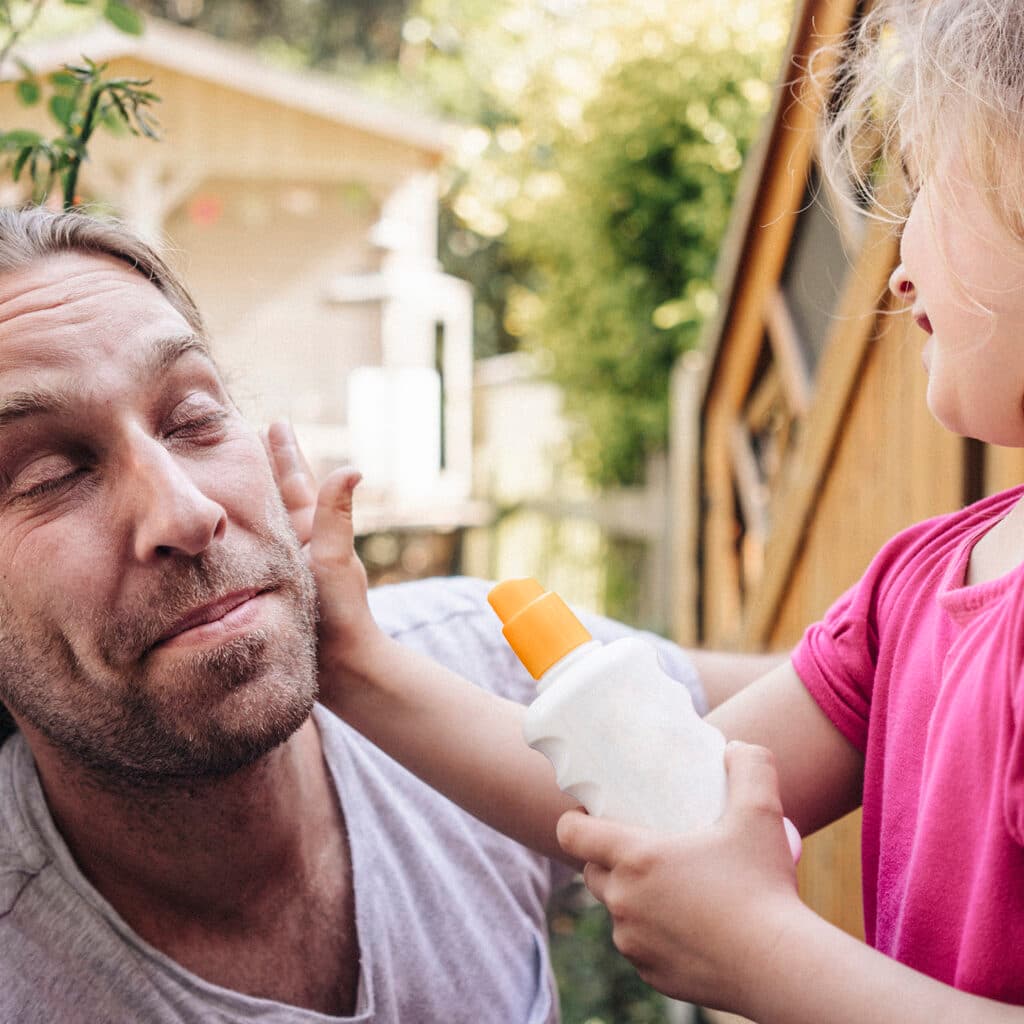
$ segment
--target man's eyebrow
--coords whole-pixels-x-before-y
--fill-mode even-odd
[[[65,392],[31,387],[22,390],[3,397],[0,401],[0,428],[14,421],[37,415],[57,413],[69,408],[69,395]]]
[[[167,370],[183,356],[195,352],[212,362],[212,356],[207,342],[196,334],[162,338],[154,344],[143,366],[143,375],[157,376]]]
[[[73,392],[66,388],[43,388],[30,386],[0,398],[0,428],[14,421],[33,416],[66,412],[72,407]],[[179,359],[192,352],[198,353],[212,362],[212,357],[207,343],[196,334],[162,338],[153,345],[137,375],[156,377],[170,369]]]

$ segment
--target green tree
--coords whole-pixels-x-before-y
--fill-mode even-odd
[[[647,456],[666,444],[669,372],[681,352],[697,344],[703,324],[715,310],[714,271],[743,161],[769,105],[778,57],[778,48],[742,49],[727,37],[716,49],[696,33],[653,56],[640,55],[621,64],[607,75],[577,124],[555,128],[533,164],[545,178],[542,199],[511,205],[508,244],[517,258],[531,266],[531,274],[514,297],[512,313],[529,346],[550,353],[551,375],[564,389],[567,407],[578,425],[577,450],[589,477],[600,486],[641,482]]]
[[[376,64],[393,65],[398,60],[402,42],[402,25],[411,0],[140,0],[140,4],[148,13],[197,28],[223,38],[259,49],[295,65],[354,74],[367,66]]]
[[[450,173],[441,256],[448,270],[472,281],[477,294],[477,352],[484,355],[524,345],[544,353],[577,426],[577,453],[590,479],[600,486],[637,483],[648,455],[666,443],[668,372],[680,352],[696,343],[705,319],[715,309],[714,270],[742,162],[768,108],[790,17],[790,0],[735,0],[725,21],[718,0],[697,0],[683,8],[637,0],[504,1],[420,0],[405,24],[400,72],[406,83],[434,97],[445,112],[474,123],[462,138]]]

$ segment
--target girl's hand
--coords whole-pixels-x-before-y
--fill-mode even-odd
[[[367,576],[355,551],[352,511],[353,492],[361,475],[350,467],[333,471],[318,490],[312,472],[297,443],[290,425],[278,422],[270,425],[264,438],[271,466],[284,504],[317,582],[320,609],[319,646],[321,700],[339,712],[347,681],[363,676],[367,666],[372,664],[374,647],[383,637],[373,619],[367,600]]]
[[[587,862],[583,878],[590,891],[609,908],[614,924],[613,938],[618,949],[635,964],[644,980],[668,996],[749,1015],[759,986],[771,985],[773,973],[787,965],[776,963],[777,940],[790,923],[811,912],[798,900],[794,865],[786,836],[772,753],[765,748],[732,742],[727,748],[728,798],[727,810],[716,824],[683,837],[625,826],[574,811],[564,814],[558,824],[558,839],[565,853]]]

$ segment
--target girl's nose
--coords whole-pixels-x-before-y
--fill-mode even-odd
[[[909,277],[903,263],[900,263],[890,276],[888,284],[889,289],[896,298],[906,303],[914,302],[915,290],[913,283]]]

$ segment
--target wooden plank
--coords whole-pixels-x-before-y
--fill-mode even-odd
[[[821,358],[818,373],[819,386],[811,410],[802,427],[796,451],[789,460],[786,478],[773,506],[772,518],[775,527],[766,555],[764,582],[746,608],[743,635],[746,641],[755,646],[765,641],[788,583],[804,532],[812,515],[828,463],[844,422],[845,413],[866,351],[875,332],[877,319],[873,312],[897,257],[898,247],[889,225],[872,221],[866,244],[844,290],[833,334]]]
[[[778,372],[774,366],[769,366],[748,400],[745,407],[746,422],[751,432],[756,434],[767,427],[771,416],[778,402],[782,396]]]
[[[704,568],[702,584],[702,637],[712,637],[712,645],[728,647],[734,644],[740,628],[742,605],[739,563],[736,552],[736,526],[731,462],[727,443],[713,443],[707,436],[728,438],[728,425],[715,422],[724,415],[719,411],[716,418],[708,422],[703,458],[705,506],[704,517]]]
[[[789,406],[797,417],[805,415],[811,404],[812,380],[804,355],[805,345],[800,337],[782,289],[778,286],[768,294],[765,309],[765,319],[768,335]]]
[[[767,509],[769,496],[763,482],[749,432],[742,423],[738,422],[733,425],[730,448],[737,496],[742,513],[746,532],[762,542],[768,537]]]
[[[984,484],[985,493],[989,495],[1017,486],[1024,481],[1024,449],[1016,448],[1007,448],[989,445],[985,447]]]
[[[825,5],[818,0],[805,0],[796,24],[791,55],[786,74],[795,78],[791,102],[778,103],[765,153],[761,184],[750,210],[727,312],[722,315],[720,338],[710,340],[712,358],[705,410],[705,484],[709,510],[705,535],[704,610],[702,634],[706,642],[716,644],[731,642],[738,630],[738,615],[741,604],[738,569],[727,571],[735,559],[735,523],[728,525],[733,499],[729,472],[707,470],[729,446],[731,425],[738,418],[751,386],[765,332],[764,313],[766,301],[781,276],[806,185],[820,101],[799,70],[825,37],[836,37],[846,30],[855,9],[855,0],[839,0]]]
[[[703,395],[704,355],[696,350],[685,354],[674,366],[670,380],[669,482],[671,515],[669,520],[670,540],[671,618],[672,635],[682,646],[694,646],[699,642],[701,497],[700,476],[700,452],[701,444],[700,413]]]

